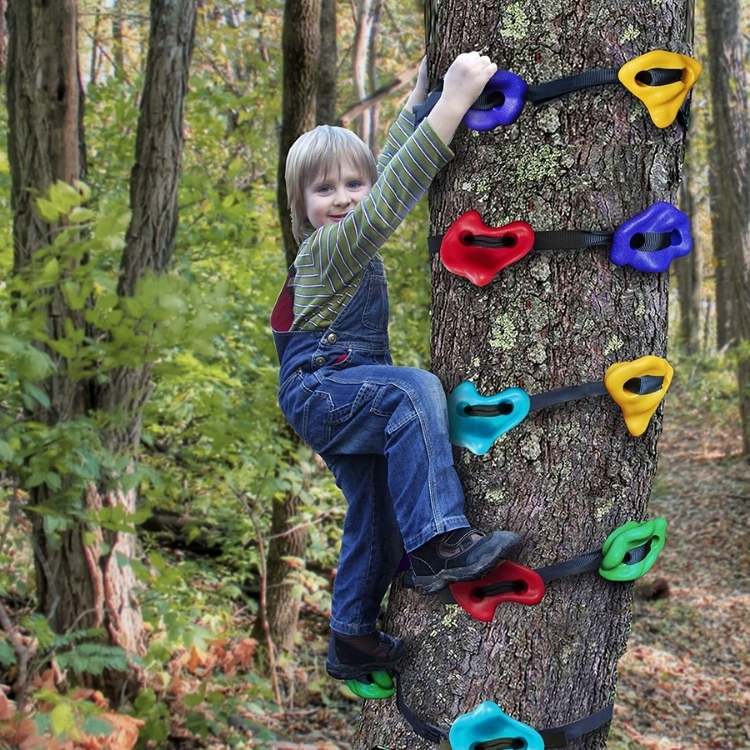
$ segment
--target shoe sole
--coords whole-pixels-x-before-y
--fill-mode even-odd
[[[388,661],[372,662],[359,665],[347,665],[341,664],[333,666],[326,662],[326,671],[328,675],[335,679],[340,680],[360,679],[367,678],[369,674],[375,671],[388,671],[394,668],[398,663],[402,656],[404,648],[404,644],[402,643],[398,646],[396,655]]]
[[[404,578],[405,585],[425,594],[434,594],[439,592],[451,583],[462,581],[476,580],[491,569],[510,552],[522,542],[520,535],[514,539],[500,548],[488,549],[487,553],[472,565],[451,569],[444,569],[433,575],[425,576],[416,576],[412,570],[408,571]]]

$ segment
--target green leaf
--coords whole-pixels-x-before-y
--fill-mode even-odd
[[[75,717],[70,705],[62,703],[54,708],[50,714],[51,725],[53,733],[57,736],[65,734],[74,730],[76,726]]]

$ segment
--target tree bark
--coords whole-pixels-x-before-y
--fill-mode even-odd
[[[5,74],[7,57],[7,39],[6,16],[6,0],[0,0],[0,73]]]
[[[114,0],[112,8],[112,23],[114,74],[117,79],[123,79],[125,75],[123,25],[123,13],[121,0]]]
[[[378,20],[383,0],[359,0],[357,7],[356,27],[352,55],[352,65],[355,94],[360,101],[367,97],[369,58],[373,43],[373,35],[377,33]],[[366,109],[356,121],[355,128],[361,139],[367,144],[371,144],[373,136],[371,125],[372,120],[370,111]]]
[[[532,394],[602,378],[608,365],[666,351],[668,279],[665,274],[645,274],[611,265],[605,250],[577,252],[536,252],[501,273],[491,285],[479,289],[433,261],[432,363],[448,394],[462,380],[471,380],[485,396],[516,385]],[[491,625],[472,620],[465,612],[395,586],[391,593],[386,629],[408,640],[409,650],[400,668],[405,700],[422,717],[445,726],[486,699],[496,701],[510,715],[539,729],[587,717],[613,700],[618,657],[625,651],[633,586],[611,583],[596,575],[585,575],[552,583],[539,606],[500,605]],[[431,229],[440,234],[463,212],[475,207],[491,227],[523,219],[539,230],[572,229],[609,230],[657,200],[675,201],[683,151],[683,131],[678,125],[656,130],[643,106],[619,86],[579,92],[539,108],[529,104],[515,125],[480,134],[460,129],[451,146],[457,156],[437,178],[431,193]],[[596,549],[613,529],[628,520],[644,518],[656,464],[661,407],[643,437],[631,438],[613,401],[597,397],[533,414],[481,456],[456,449],[456,466],[465,489],[467,517],[482,530],[508,528],[524,536],[518,561],[534,568]],[[497,64],[535,83],[590,68],[616,66],[652,47],[687,53],[688,0],[622,6],[615,2],[502,3],[443,0],[427,4],[430,81],[434,82],[462,50],[484,49]],[[368,748],[379,742],[395,750],[432,747],[412,733],[392,704],[366,703],[365,719],[355,747]],[[606,733],[596,733],[572,746],[590,749],[606,746]]]
[[[287,268],[292,264],[297,253],[297,245],[292,233],[285,179],[286,157],[291,146],[298,137],[315,126],[317,111],[318,71],[321,64],[321,0],[291,0],[285,3],[282,40],[283,54],[283,90],[282,103],[283,115],[280,138],[277,183],[277,198]],[[272,520],[272,538],[266,563],[268,596],[266,602],[266,611],[260,611],[254,630],[259,639],[264,638],[264,622],[268,624],[271,638],[276,646],[284,650],[292,650],[298,621],[300,600],[287,576],[291,570],[282,557],[303,555],[307,537],[306,529],[299,529],[290,533],[290,528],[299,508],[299,498],[292,494],[274,504]],[[289,438],[296,444],[298,439],[289,429]]]
[[[686,353],[693,355],[699,353],[701,346],[701,317],[703,266],[702,259],[702,249],[698,241],[697,233],[693,230],[693,250],[689,255],[678,260],[674,265],[678,288],[680,319],[680,339]],[[680,187],[680,207],[692,220],[695,205],[690,180],[691,168],[686,160]]]
[[[336,97],[337,89],[336,74],[338,62],[337,49],[337,36],[336,31],[337,25],[336,0],[321,0],[320,23],[320,56],[317,95],[317,109],[316,124],[336,124]]]
[[[14,218],[14,273],[25,267],[36,250],[52,241],[57,228],[44,223],[32,210],[32,196],[43,194],[56,179],[69,183],[85,176],[82,119],[82,97],[77,54],[77,8],[75,0],[50,5],[46,0],[11,0],[9,6],[10,58],[8,85],[9,140]],[[147,270],[164,271],[169,261],[176,227],[176,200],[182,138],[182,113],[195,19],[194,0],[153,0],[148,62],[131,187],[133,218],[128,233],[119,286],[120,295],[132,294],[139,277]],[[134,596],[136,584],[132,568],[119,561],[135,558],[135,536],[72,521],[64,531],[50,532],[38,514],[32,514],[38,605],[57,633],[89,627],[103,628],[110,644],[120,646],[130,654],[144,654],[145,640],[142,618]],[[100,409],[125,415],[125,427],[102,435],[108,450],[121,455],[134,455],[140,438],[141,412],[148,390],[150,368],[115,371],[106,385],[96,388],[92,382],[68,379],[62,366],[46,385],[52,406],[37,416],[51,426]],[[136,504],[135,490],[120,490],[117,477],[102,477],[100,486],[89,485],[81,504],[91,512],[115,506],[133,514]],[[87,676],[85,684],[103,691],[114,705],[133,696],[143,683],[143,672],[134,664],[127,674],[106,672],[101,677]],[[69,317],[79,329],[85,325],[80,313],[72,314],[57,291],[49,312],[51,338],[64,336],[64,321]],[[46,485],[31,489],[32,505],[50,505],[59,499]]]
[[[750,335],[750,144],[750,116],[747,99],[747,79],[748,49],[742,34],[742,7],[738,0],[705,0],[706,29],[711,73],[712,123],[711,134],[712,161],[716,168],[712,189],[712,206],[722,233],[722,252],[725,268],[723,293],[731,302],[732,337],[737,341],[738,385],[745,455],[750,455]]]
[[[282,35],[283,67],[282,118],[280,137],[277,182],[277,200],[287,268],[292,264],[297,252],[297,245],[292,232],[284,174],[288,151],[298,137],[315,126],[316,116],[316,101],[320,52],[320,24],[321,0],[288,0],[284,6],[283,31]]]

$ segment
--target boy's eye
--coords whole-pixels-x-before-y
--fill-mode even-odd
[[[354,180],[349,182],[349,187],[352,188],[357,188],[362,186],[362,182],[358,180]]]

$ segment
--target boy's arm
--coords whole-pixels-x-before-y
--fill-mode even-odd
[[[415,129],[414,115],[407,102],[407,106],[401,111],[389,130],[384,146],[377,159],[377,173],[378,179],[391,159],[404,144],[413,133]]]
[[[367,196],[340,222],[322,226],[310,236],[306,247],[301,249],[295,264],[301,276],[317,278],[317,283],[311,279],[319,295],[325,291],[344,288],[365,267],[418,201],[427,191],[435,175],[453,158],[454,154],[433,129],[428,118],[423,121],[392,158]]]

